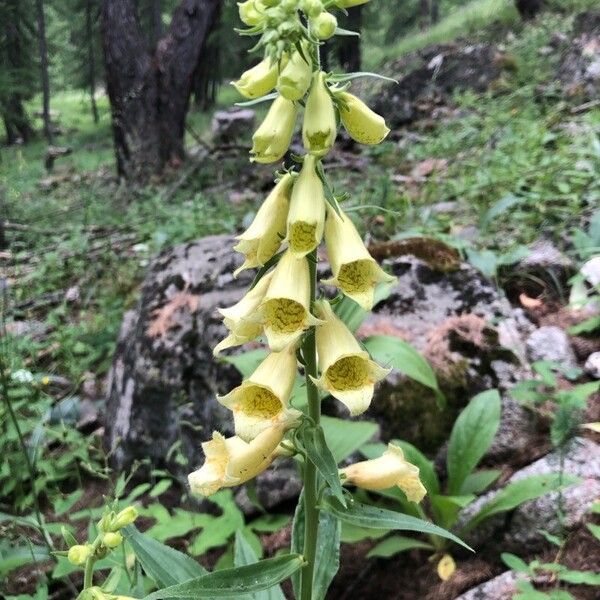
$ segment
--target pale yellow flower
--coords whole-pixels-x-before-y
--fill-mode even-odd
[[[285,433],[285,427],[277,426],[264,431],[249,443],[236,436],[228,438],[217,432],[213,432],[213,439],[202,444],[205,457],[205,463],[201,468],[188,475],[188,482],[193,493],[209,496],[215,493],[221,488],[239,485],[254,478],[268,467],[276,457],[278,453],[277,449]]]
[[[315,314],[325,322],[316,329],[316,342],[319,368],[321,376],[314,382],[321,388],[345,404],[352,416],[363,413],[369,406],[373,396],[375,383],[385,378],[391,369],[382,368],[374,362],[339,318],[334,314],[328,301],[315,302]]]
[[[302,133],[304,146],[307,151],[318,156],[322,156],[328,152],[335,142],[337,128],[334,105],[325,80],[325,73],[321,71],[314,74],[310,91],[306,102]]]
[[[308,154],[305,158],[300,174],[292,189],[290,207],[287,219],[287,239],[290,250],[297,257],[305,256],[319,245],[323,235],[326,209],[323,185],[315,170],[316,160],[315,156]]]
[[[337,20],[335,16],[330,13],[323,11],[315,17],[309,19],[310,28],[320,40],[327,40],[333,36],[337,27]]]
[[[230,333],[214,348],[213,353],[216,356],[225,349],[241,345],[253,340],[261,334],[262,330],[262,325],[256,321],[256,311],[263,300],[272,278],[272,273],[268,273],[261,278],[252,289],[251,289],[234,305],[228,308],[219,308],[218,310],[224,318],[224,323]]]
[[[238,81],[233,82],[234,87],[245,97],[251,99],[257,98],[269,93],[275,86],[277,82],[279,68],[277,63],[272,61],[267,57],[250,69],[244,72]]]
[[[419,477],[419,468],[407,461],[401,448],[390,443],[382,456],[376,459],[362,461],[341,469],[340,473],[345,476],[344,484],[351,484],[364,489],[373,491],[386,489],[397,486],[405,493],[409,501],[420,502],[427,493]]]
[[[251,150],[252,156],[251,160],[260,163],[270,163],[279,160],[283,157],[289,146],[295,127],[297,109],[295,103],[279,95],[273,102],[264,120],[253,136],[253,146]]]
[[[325,227],[325,240],[333,277],[323,281],[324,284],[337,286],[344,293],[366,310],[372,310],[374,298],[374,289],[378,283],[390,283],[395,281],[394,277],[385,273],[369,253],[351,220],[342,212],[338,215],[335,211],[329,209]]]
[[[254,219],[246,231],[237,237],[238,243],[233,249],[245,255],[245,261],[234,273],[235,277],[244,269],[261,267],[277,252],[285,235],[291,185],[293,181],[292,175],[286,173],[272,190],[258,210]]]
[[[340,116],[341,120],[349,135],[357,142],[370,145],[379,144],[387,136],[390,131],[382,117],[373,111],[357,97],[347,92],[341,92],[337,95],[343,103],[339,107]]]
[[[232,410],[235,426],[236,435],[245,441],[250,441],[265,430],[277,425],[285,425],[297,421],[302,413],[289,405],[290,395],[293,388],[297,373],[297,363],[295,349],[293,345],[280,352],[272,352],[261,363],[248,379],[244,380],[242,384],[226,395],[217,398],[220,403]]]
[[[310,312],[310,279],[307,258],[296,258],[288,249],[282,256],[274,270],[272,279],[257,314],[257,321],[262,324],[270,348],[274,351],[280,351],[287,346],[296,342],[303,332],[311,326],[320,324],[319,320],[312,316]]]
[[[304,58],[300,52],[295,51],[291,56],[285,67],[281,70],[277,83],[277,89],[281,95],[290,100],[296,101],[302,99],[305,95],[310,85],[312,76],[312,65],[309,58],[307,45],[303,46]]]

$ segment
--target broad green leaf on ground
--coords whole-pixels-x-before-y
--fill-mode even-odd
[[[469,504],[476,498],[473,494],[454,496],[444,495],[433,495],[429,497],[430,502],[435,515],[436,522],[447,528],[451,528],[456,522],[460,510]]]
[[[0,575],[3,576],[13,570],[25,565],[47,560],[50,558],[47,547],[25,544],[17,546],[12,546],[4,539],[0,544]]]
[[[566,570],[558,573],[558,578],[562,581],[573,584],[578,585],[600,586],[600,573],[596,573],[591,571],[584,571]]]
[[[365,527],[393,530],[411,531],[440,536],[471,550],[471,548],[456,536],[448,531],[429,522],[407,515],[386,509],[360,503],[355,501],[345,509],[338,504],[334,498],[328,498],[325,509],[343,521]]]
[[[302,556],[295,554],[288,554],[273,558],[265,559],[250,565],[212,572],[186,582],[168,587],[145,596],[143,600],[164,600],[174,598],[200,598],[204,597],[219,598],[236,598],[243,594],[259,592],[270,588],[289,578],[292,574],[300,569],[303,564]]]
[[[466,494],[478,494],[486,490],[491,484],[495,482],[502,472],[496,469],[490,469],[488,470],[482,470],[469,474],[466,478],[461,488],[461,493]]]
[[[439,403],[443,402],[443,396],[439,388],[435,374],[429,363],[414,347],[407,342],[395,336],[377,335],[365,339],[364,344],[374,360],[385,366],[388,365],[434,391]]]
[[[349,330],[355,332],[360,326],[369,313],[354,301],[347,296],[343,296],[333,307],[335,313],[344,323]],[[380,284],[375,288],[374,295],[374,305],[385,299],[390,295],[393,285],[389,284]]]
[[[344,505],[346,504],[342,487],[339,476],[337,463],[326,442],[323,430],[320,426],[314,427],[310,426],[301,429],[300,434],[303,443],[309,459],[316,467],[325,481],[326,481],[333,495]]]
[[[423,541],[416,539],[398,535],[393,535],[380,542],[368,552],[367,557],[368,558],[378,557],[387,558],[391,557],[401,552],[413,549],[424,549],[433,550],[435,549],[433,545]]]
[[[504,488],[482,507],[467,523],[464,528],[465,532],[470,531],[486,519],[496,514],[512,510],[521,504],[578,482],[578,478],[566,475],[554,474],[536,475],[511,483]]]
[[[470,475],[492,443],[500,422],[500,396],[497,390],[493,389],[481,393],[475,396],[462,411],[455,423],[450,436],[447,455],[448,479],[448,494],[457,495],[463,493],[462,487],[466,479]]]
[[[239,567],[257,563],[259,559],[253,548],[248,542],[242,532],[238,530],[235,536],[234,567]],[[277,585],[269,589],[251,594],[246,594],[241,597],[247,600],[286,600],[280,587]]]
[[[505,552],[501,554],[501,558],[504,563],[511,569],[518,572],[527,573],[529,572],[529,568],[528,564],[524,562],[521,558],[513,554]]]
[[[333,455],[336,462],[338,463],[349,456],[372,438],[378,430],[378,425],[374,423],[365,421],[350,421],[333,417],[327,417],[325,416],[321,418],[321,425],[323,429],[327,443]]]
[[[122,529],[122,531],[126,539],[130,544],[136,556],[146,573],[160,586],[170,586],[184,582],[208,573],[203,567],[190,557],[175,549],[165,545],[138,531],[132,524]]]
[[[354,525],[348,522],[341,522],[341,541],[344,543],[356,543],[367,539],[376,540],[381,538],[388,534],[390,530],[380,529],[376,529]]]

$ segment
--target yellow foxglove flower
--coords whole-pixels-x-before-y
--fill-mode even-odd
[[[320,324],[319,320],[312,316],[310,312],[310,279],[307,258],[296,258],[289,250],[284,253],[274,270],[273,276],[256,318],[262,325],[270,347],[272,351],[279,352],[289,345],[295,343],[305,330],[311,326]]]
[[[278,75],[278,64],[267,57],[250,69],[244,72],[238,81],[233,82],[234,87],[245,97],[251,99],[257,98],[269,93],[276,86]]]
[[[316,329],[316,341],[319,369],[322,375],[314,382],[322,389],[326,391],[346,405],[352,416],[363,413],[369,406],[374,392],[375,383],[385,378],[391,369],[382,368],[372,360],[367,352],[363,350],[354,336],[334,313],[328,301],[318,301],[315,305],[315,310],[318,317],[323,319],[324,323]]]
[[[224,396],[218,397],[219,402],[232,410],[234,419],[236,435],[245,441],[250,441],[265,430],[277,425],[285,425],[297,421],[302,413],[296,409],[290,408],[289,403],[290,396],[297,373],[297,364],[294,345],[279,352],[273,352],[268,355],[248,379],[244,380],[242,384]]]
[[[246,293],[244,297],[234,305],[228,308],[220,308],[219,311],[224,318],[224,323],[230,332],[228,336],[221,341],[213,350],[214,356],[218,356],[220,352],[226,349],[244,344],[254,339],[260,335],[262,331],[262,325],[255,320],[255,312],[263,300],[270,283],[272,277],[272,273],[268,273],[260,279],[254,287]]]
[[[347,92],[342,92],[337,95],[345,106],[340,106],[340,118],[349,135],[357,142],[370,145],[379,144],[387,136],[390,131],[382,117],[373,111],[357,97]]]
[[[264,12],[265,6],[263,6],[262,2],[255,0],[247,0],[244,2],[238,3],[239,16],[241,21],[245,24],[251,27],[255,26],[264,21]]]
[[[321,157],[328,152],[335,142],[337,128],[334,105],[325,81],[325,73],[321,71],[314,74],[310,91],[306,102],[302,132],[304,148],[310,153]]]
[[[287,239],[290,251],[297,257],[303,257],[319,245],[322,239],[324,229],[326,208],[323,185],[315,170],[316,156],[307,154],[304,159],[303,165],[299,176],[293,187],[291,195],[290,208],[287,219]]]
[[[261,163],[270,163],[279,160],[283,157],[289,146],[294,131],[297,109],[295,103],[279,95],[272,104],[264,120],[253,136],[253,145],[251,152],[253,161]]]
[[[353,7],[367,3],[370,0],[335,0],[335,4],[337,7],[345,9]]]
[[[320,40],[327,40],[333,36],[337,27],[337,18],[329,12],[323,11],[315,17],[309,19],[311,29]]]
[[[287,173],[276,185],[258,210],[252,223],[244,233],[235,238],[240,241],[233,249],[245,255],[245,262],[233,273],[236,277],[242,270],[250,268],[261,267],[277,252],[285,236],[291,186],[293,182],[293,176]]]
[[[213,432],[213,439],[202,444],[205,457],[205,462],[202,467],[188,476],[189,485],[193,493],[209,496],[213,494],[223,487],[232,487],[243,483],[255,477],[266,469],[276,457],[278,447],[283,438],[285,431],[284,426],[277,426],[264,431],[249,443],[236,436],[228,438],[217,432]]]
[[[419,468],[407,461],[401,448],[390,443],[387,449],[380,458],[355,463],[339,471],[346,477],[345,482],[367,490],[381,490],[397,486],[405,493],[409,501],[420,502],[426,494],[426,490],[419,477]]]
[[[312,76],[312,65],[306,61],[300,52],[295,51],[291,56],[285,67],[281,70],[277,83],[277,89],[281,95],[289,100],[296,101],[302,99],[306,93],[310,85]],[[307,46],[303,46],[304,54],[307,57]]]
[[[392,283],[396,278],[385,273],[369,253],[351,220],[344,214],[339,215],[333,210],[329,210],[325,227],[325,239],[333,277],[323,281],[324,284],[337,286],[341,291],[355,301],[366,310],[371,310],[374,299],[374,289],[377,284],[383,282]]]

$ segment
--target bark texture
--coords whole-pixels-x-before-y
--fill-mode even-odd
[[[103,0],[102,29],[107,88],[112,110],[114,142],[119,175],[131,180],[143,181],[153,174],[158,173],[169,163],[176,165],[184,158],[183,138],[193,79],[192,75],[201,59],[204,42],[221,0],[183,0],[175,10],[169,28],[153,49],[149,49],[139,23],[135,0]]]

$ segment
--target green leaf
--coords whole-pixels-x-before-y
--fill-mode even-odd
[[[234,104],[235,106],[244,107],[252,106],[257,104],[275,99],[279,95],[275,92],[263,96],[251,100],[238,102]]]
[[[554,474],[536,475],[511,483],[504,488],[482,507],[476,515],[470,519],[464,528],[464,531],[469,531],[491,516],[514,509],[521,504],[578,482],[578,478],[566,475]]]
[[[248,542],[242,532],[238,529],[235,536],[234,566],[238,567],[255,564],[259,559],[251,545]],[[251,600],[285,600],[282,590],[279,586],[273,586],[273,588],[252,594],[247,594],[241,597]]]
[[[344,29],[345,28],[336,27],[334,34],[334,35],[339,36],[351,36],[360,37],[360,33],[355,31]]]
[[[594,331],[600,327],[600,316],[593,316],[580,323],[570,327],[567,330],[568,333],[572,335],[578,335],[582,333],[590,333]]]
[[[144,597],[144,600],[157,600],[161,599],[198,597],[227,598],[239,597],[240,594],[254,593],[269,589],[288,578],[303,566],[303,557],[296,554],[290,554],[262,560],[250,565],[212,572],[180,584],[174,585],[152,593]]]
[[[447,528],[451,528],[456,522],[460,510],[472,502],[476,497],[472,495],[451,496],[447,495],[434,495],[430,496],[430,501],[436,517],[435,521]]]
[[[461,413],[455,423],[450,436],[447,455],[448,479],[448,492],[452,495],[457,495],[463,493],[462,487],[468,475],[470,475],[492,443],[500,422],[500,396],[497,390],[493,389],[478,394],[471,400]]]
[[[334,74],[328,77],[328,81],[339,83],[359,78],[366,77],[370,77],[387,81],[395,83],[398,83],[398,81],[390,77],[385,76],[378,73],[372,72],[366,72],[354,72],[339,74]]]
[[[493,203],[480,220],[480,228],[485,229],[501,215],[517,204],[521,203],[524,200],[509,193]]]
[[[342,521],[365,527],[419,532],[439,536],[450,540],[472,551],[472,549],[455,535],[429,522],[404,514],[378,507],[363,504],[355,501],[345,509],[337,504],[334,498],[329,498],[324,510],[330,511]]]
[[[203,567],[190,557],[139,532],[132,524],[121,530],[127,540],[130,544],[137,558],[145,571],[159,586],[171,586],[182,583],[206,574],[207,572]]]
[[[587,527],[594,536],[599,540],[600,540],[600,525],[591,524],[587,524]]]
[[[248,524],[248,527],[253,530],[263,533],[273,533],[282,529],[289,523],[291,519],[289,515],[268,514],[264,514],[254,520]]]
[[[149,493],[149,496],[153,498],[158,497],[170,488],[174,480],[168,479],[162,479],[155,485]]]
[[[341,541],[344,543],[356,543],[367,539],[374,540],[379,539],[385,536],[389,533],[389,530],[381,529],[376,529],[354,525],[347,522],[342,522],[341,533]]]
[[[345,506],[346,502],[339,476],[337,464],[326,442],[323,430],[320,426],[314,427],[311,426],[300,429],[300,435],[309,459],[315,466],[329,486],[330,489],[334,496]]]
[[[12,546],[4,539],[0,545],[0,576],[3,576],[13,570],[28,564],[44,561],[51,559],[47,548],[42,546],[36,546],[28,544],[19,546]]]
[[[497,480],[501,473],[501,470],[493,469],[483,470],[472,473],[467,476],[461,488],[461,493],[466,494],[478,494],[484,491]]]
[[[223,356],[222,359],[226,362],[233,365],[240,373],[244,378],[249,377],[259,365],[266,357],[268,353],[263,349],[255,349],[244,353],[230,356]]]
[[[354,301],[347,296],[343,296],[340,300],[336,302],[333,306],[334,313],[341,319],[349,330],[354,332],[358,329],[369,313]],[[374,306],[380,302],[388,298],[395,284],[380,284],[375,288],[374,295]]]
[[[319,524],[316,551],[316,567],[313,582],[313,600],[324,600],[328,588],[339,568],[339,552],[341,536],[341,523],[334,515],[321,511],[319,517]],[[292,552],[302,553],[304,544],[304,503],[303,494],[301,494],[296,508],[292,530],[292,537],[291,548]],[[301,588],[300,573],[299,571],[292,576],[292,582],[295,598],[301,598]]]
[[[322,416],[321,423],[327,443],[336,462],[339,463],[357,450],[374,436],[378,430],[378,425],[374,423],[365,421],[351,421],[330,417]]]
[[[444,399],[438,385],[434,371],[424,357],[409,343],[399,338],[392,336],[377,335],[364,339],[364,345],[375,360],[384,365],[389,365],[403,374],[429,388],[435,392],[439,404],[443,404]]]
[[[573,584],[581,584],[595,586],[600,586],[600,573],[597,573],[589,571],[583,571],[567,570],[559,573],[558,578],[562,581]]]
[[[528,564],[524,562],[521,558],[513,554],[505,552],[501,554],[501,558],[504,563],[511,569],[515,571],[525,573],[529,573],[529,568]]]
[[[367,557],[368,558],[378,557],[387,558],[391,557],[401,552],[413,549],[424,549],[435,550],[434,545],[415,539],[399,535],[395,535],[385,539],[379,543],[368,552]]]

